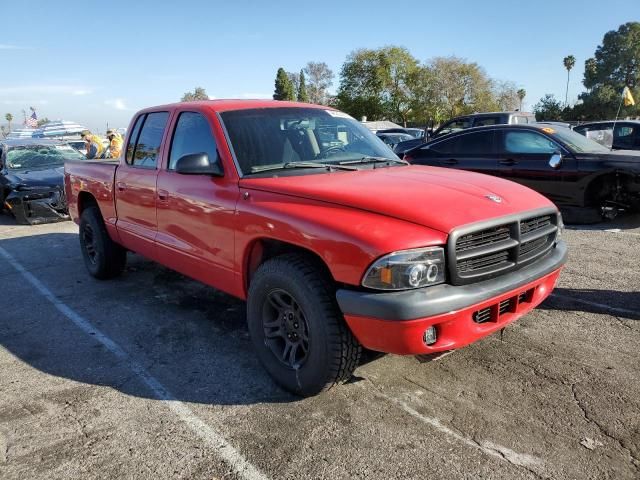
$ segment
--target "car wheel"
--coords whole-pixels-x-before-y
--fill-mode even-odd
[[[85,209],[81,215],[79,236],[81,249],[86,267],[92,276],[99,279],[108,279],[113,278],[121,274],[125,267],[126,263],[126,250],[111,239],[108,234],[98,207],[93,206]]]
[[[247,303],[249,332],[260,361],[277,383],[287,390],[298,395],[311,396],[349,379],[359,362],[361,347],[346,325],[335,299],[335,293],[332,280],[322,265],[307,256],[298,254],[286,254],[266,261],[259,267],[251,281]]]

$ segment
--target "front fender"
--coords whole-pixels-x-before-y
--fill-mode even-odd
[[[309,250],[322,259],[337,282],[352,285],[359,285],[363,275],[369,265],[380,256],[393,251],[446,244],[447,234],[420,225],[362,210],[282,194],[260,191],[251,191],[240,200],[237,208],[236,257],[237,271],[243,271],[253,244],[260,239],[272,239],[288,243]]]

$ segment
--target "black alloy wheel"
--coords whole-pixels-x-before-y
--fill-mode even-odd
[[[262,319],[266,344],[277,359],[289,368],[298,369],[306,362],[309,352],[309,329],[304,313],[295,298],[287,291],[280,289],[275,289],[269,293],[263,308]]]

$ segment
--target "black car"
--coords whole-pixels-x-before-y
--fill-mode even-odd
[[[601,213],[612,218],[620,209],[640,211],[640,152],[613,152],[597,143],[567,128],[529,124],[525,125],[502,125],[474,128],[450,134],[406,153],[404,159],[411,163],[447,167],[474,171],[497,176],[521,183],[546,196],[558,205],[572,221],[595,221]]]
[[[640,150],[640,121],[635,120],[621,120],[617,121],[607,121],[587,123],[574,127],[575,131],[609,148],[627,150]]]
[[[83,160],[84,156],[63,142],[43,139],[8,139],[0,142],[0,207],[9,211],[19,224],[36,224],[69,219],[68,214],[63,182],[65,160]]]

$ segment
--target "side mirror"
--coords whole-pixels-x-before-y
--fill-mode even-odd
[[[220,166],[219,162],[210,163],[208,154],[203,152],[199,153],[189,154],[180,157],[176,164],[175,171],[180,174],[191,175],[200,175],[223,176],[223,172]]]
[[[558,169],[562,164],[562,156],[560,152],[555,152],[551,157],[549,161],[549,166],[554,169]]]

